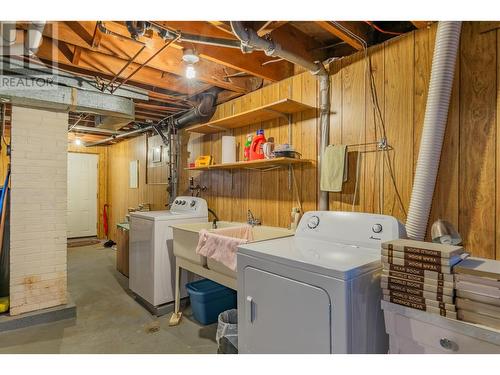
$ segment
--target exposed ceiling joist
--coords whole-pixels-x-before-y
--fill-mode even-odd
[[[266,21],[257,31],[258,36],[263,36],[272,32],[278,28],[288,23],[288,21]]]
[[[122,68],[132,56],[136,55],[141,46],[128,40],[105,34],[101,39],[99,50],[89,46],[92,42],[90,32],[94,23],[86,21],[76,22],[59,22],[56,28],[52,25],[44,30],[45,35],[70,45],[80,48],[81,53],[102,54],[101,61],[107,56],[114,58],[119,58],[123,60]],[[242,78],[229,82],[223,78],[227,73],[222,66],[210,61],[201,60],[197,65],[197,80],[225,89],[238,92],[248,92],[246,79]],[[172,46],[150,61],[146,66],[184,78],[185,68],[182,58],[183,52],[179,46]],[[166,43],[160,37],[156,36],[147,41],[146,46],[136,58],[134,63],[141,64],[147,61],[157,51]],[[125,36],[128,31],[125,26],[115,23],[109,23],[105,26]],[[121,66],[118,70],[114,70],[111,74],[120,72]],[[125,71],[121,77],[126,77]]]
[[[181,108],[166,106],[157,105],[146,103],[141,103],[143,102],[139,103],[136,103],[136,108],[142,108],[149,109],[157,111],[164,111],[175,112],[183,109]]]
[[[78,65],[80,60],[81,54],[81,47],[77,46],[75,46],[73,53],[72,60],[72,64],[77,65]]]
[[[265,65],[264,63],[272,59],[267,56],[262,52],[254,52],[250,58],[237,49],[218,47],[198,44],[195,48],[201,58],[265,79],[272,81],[278,81],[286,78],[293,74],[293,67],[289,62],[283,61],[278,63]],[[230,39],[236,39],[233,34],[229,26],[222,22],[218,21],[204,22],[194,22],[162,21],[157,23],[177,30],[181,32],[196,34],[212,37],[220,37]],[[226,25],[227,30],[223,31],[219,28],[213,25],[214,22],[220,25]],[[181,46],[188,46],[192,47],[192,43],[186,44],[180,43]]]
[[[99,75],[106,77],[112,77],[117,72],[121,70],[126,61],[117,57],[104,54],[90,50],[82,49],[78,66],[72,63],[72,58],[74,46],[68,44],[63,42],[55,42],[48,38],[44,38],[42,44],[38,50],[37,55],[40,59],[52,61],[67,67],[81,68]],[[184,94],[192,94],[199,91],[208,89],[209,85],[196,82],[187,82],[184,78],[163,72],[157,69],[148,67],[144,67],[133,76],[130,82],[137,82],[166,89]],[[122,76],[126,77],[136,69],[138,65],[133,63],[126,68]]]
[[[357,50],[363,50],[363,45],[356,38],[351,35],[351,33],[354,34],[366,42],[368,41],[367,30],[364,26],[356,25],[352,22],[338,21],[334,24],[328,21],[315,21],[317,25],[348,44]]]
[[[314,52],[322,45],[311,37],[289,24],[285,24],[273,31],[270,35],[271,39],[279,44],[284,48],[307,60],[312,61],[321,60],[320,56]],[[266,65],[267,66],[271,66],[280,63],[278,62]]]
[[[410,21],[417,29],[426,28],[433,22],[427,21]]]

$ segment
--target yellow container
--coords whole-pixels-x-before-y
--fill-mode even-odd
[[[2,313],[8,311],[9,307],[9,297],[0,297],[0,313]]]

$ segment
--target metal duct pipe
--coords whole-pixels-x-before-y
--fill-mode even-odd
[[[459,46],[461,27],[461,22],[439,22],[436,38],[426,109],[417,165],[406,225],[407,234],[411,239],[423,240],[425,237],[439,165],[443,140],[445,132],[450,100],[454,77],[456,58]]]
[[[285,49],[278,43],[260,37],[255,30],[245,27],[241,21],[230,21],[233,32],[241,42],[241,48],[243,53],[249,53],[255,50],[263,50],[267,56],[272,56],[281,58],[305,68],[318,77],[319,85],[320,126],[318,138],[319,147],[318,152],[318,177],[319,179],[322,163],[322,155],[328,144],[330,123],[329,117],[330,113],[330,103],[329,98],[330,82],[329,75],[322,63],[309,61],[298,55]],[[328,193],[320,190],[320,184],[318,180],[318,191],[319,199],[318,206],[319,210],[328,210]]]
[[[42,40],[42,34],[46,24],[46,21],[33,21],[29,23],[28,29],[25,34],[23,42],[17,40],[16,22],[2,22],[0,26],[1,42],[0,46],[6,49],[2,54],[20,56],[25,55],[32,55],[37,52]]]
[[[101,145],[117,139],[125,138],[134,135],[144,133],[144,132],[152,130],[153,128],[152,126],[148,126],[143,128],[127,132],[124,132],[115,136],[113,136],[94,142],[89,143],[85,143],[85,147],[88,147]]]
[[[133,39],[137,39],[139,37],[143,36],[146,30],[147,25],[145,21],[126,21],[126,25],[128,30],[130,34]]]
[[[201,99],[198,105],[187,112],[181,116],[173,120],[173,124],[177,129],[181,129],[195,123],[202,123],[208,121],[213,115],[216,109],[216,103],[218,94],[221,90],[217,88],[213,88],[208,91],[201,94]]]

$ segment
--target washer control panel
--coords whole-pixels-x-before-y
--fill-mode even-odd
[[[176,197],[171,205],[170,210],[173,212],[202,212],[200,213],[207,212],[208,213],[207,203],[203,198],[187,196],[180,196]]]

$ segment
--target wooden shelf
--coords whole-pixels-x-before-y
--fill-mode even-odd
[[[242,169],[267,169],[271,168],[284,167],[290,165],[295,165],[311,163],[313,161],[306,159],[297,159],[291,158],[282,157],[278,158],[270,159],[265,159],[250,161],[242,161],[233,163],[217,164],[208,166],[185,168],[188,170],[200,171],[213,170],[219,170]]]
[[[308,105],[289,99],[281,99],[281,100],[243,112],[227,117],[201,124],[194,125],[190,127],[186,128],[187,131],[208,134],[216,133],[264,121],[272,120],[281,116],[295,113],[315,108]]]

